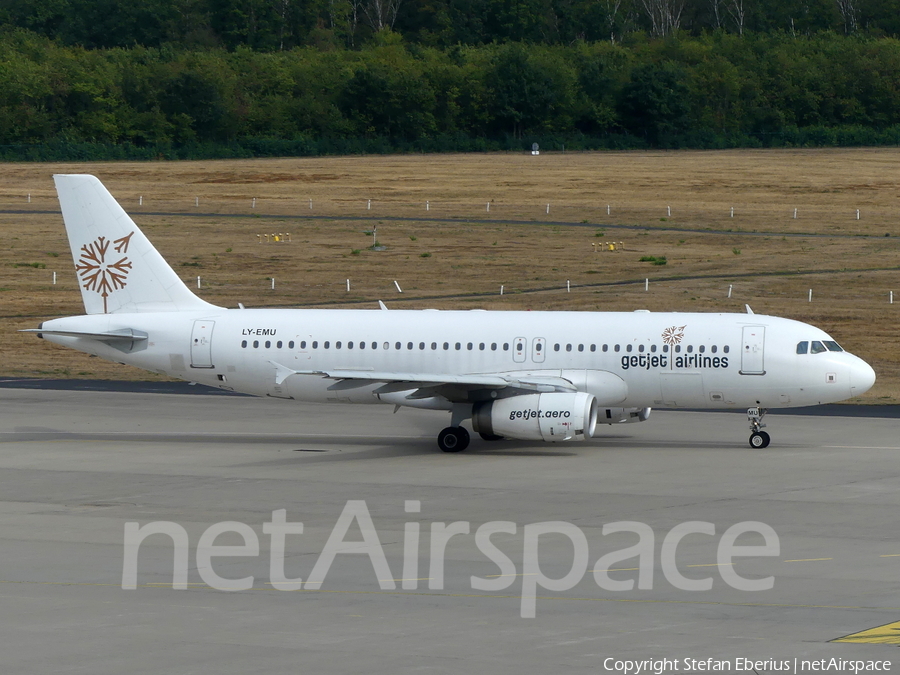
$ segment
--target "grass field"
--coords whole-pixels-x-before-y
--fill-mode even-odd
[[[900,340],[895,306],[887,302],[900,268],[900,150],[894,149],[678,152],[389,156],[230,161],[81,164],[0,164],[0,343],[2,376],[148,378],[147,373],[90,358],[15,332],[49,318],[83,311],[59,213],[51,173],[74,172],[98,175],[183,278],[208,301],[227,306],[375,306],[377,299],[401,307],[612,310],[743,311],[746,302],[758,313],[778,314],[819,325],[874,366],[880,380],[863,401],[900,403]],[[290,233],[290,242],[266,243],[264,235]],[[384,251],[370,251],[375,227]],[[622,242],[625,250],[607,251],[607,242]],[[664,266],[640,258],[666,258]]]

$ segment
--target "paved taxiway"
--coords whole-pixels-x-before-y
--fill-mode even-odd
[[[72,673],[480,672],[485,673],[603,672],[604,659],[694,658],[747,659],[895,659],[895,646],[829,643],[837,637],[900,620],[900,441],[896,419],[802,416],[768,417],[773,443],[766,451],[749,449],[744,415],[655,411],[648,423],[601,428],[600,438],[583,444],[473,443],[465,454],[440,454],[433,439],[447,415],[378,407],[310,405],[236,397],[0,389],[0,629],[3,673]],[[571,591],[538,591],[536,619],[520,618],[521,577],[503,592],[473,591],[469,576],[499,573],[468,535],[447,544],[444,590],[429,590],[429,526],[435,522],[469,521],[473,528],[494,520],[517,522],[518,533],[493,539],[522,571],[522,527],[540,521],[566,521],[583,530],[590,545],[590,567],[603,554],[632,545],[633,537],[601,534],[602,524],[625,520],[648,523],[657,536],[653,589],[616,592],[601,590],[589,572]],[[269,583],[269,539],[261,530],[275,509],[286,509],[288,522],[304,522],[304,534],[287,538],[286,576],[307,578],[347,500],[366,500],[393,575],[402,578],[404,523],[418,521],[422,526],[417,589],[382,591],[367,557],[338,555],[320,591],[276,592]],[[749,519],[769,524],[781,538],[779,556],[741,559],[734,568],[747,577],[775,576],[774,590],[749,593],[726,586],[715,565],[718,538],[729,526]],[[224,578],[255,577],[252,590],[229,593],[203,585],[193,555],[202,531],[221,520],[247,523],[259,534],[260,556],[217,558],[214,570]],[[146,540],[141,550],[136,590],[121,589],[124,523],[177,522],[191,535],[190,589],[172,590],[172,546],[160,534]],[[675,589],[660,572],[659,547],[665,534],[684,521],[714,522],[717,536],[690,535],[678,546],[678,568],[687,578],[713,577],[712,590],[692,592]],[[572,546],[563,538],[541,540],[540,565],[548,576],[562,577],[572,565]],[[404,500],[421,500],[420,514],[404,514]],[[610,574],[635,579],[634,570]],[[241,543],[224,535],[216,544]]]

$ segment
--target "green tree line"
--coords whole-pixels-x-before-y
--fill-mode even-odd
[[[411,43],[386,28],[356,50],[307,46],[266,52],[242,46],[233,49],[130,46],[95,49],[68,45],[26,29],[11,29],[0,33],[0,159],[70,159],[292,155],[397,151],[464,151],[529,147],[534,140],[546,148],[736,147],[741,146],[864,145],[900,143],[900,41],[893,38],[825,32],[806,35],[717,31],[692,37],[684,32],[663,39],[632,31],[616,41],[576,41],[570,44],[498,43],[441,47]]]
[[[896,0],[129,0],[4,0],[0,5],[0,25],[26,29],[68,46],[81,46],[89,49],[139,46],[158,47],[170,43],[193,49],[214,47],[232,50],[244,45],[258,51],[280,51],[302,46],[322,48],[358,48],[386,28],[401,35],[406,42],[435,47],[516,42],[539,44],[570,44],[575,41],[618,40],[630,32],[642,31],[653,36],[667,36],[680,30],[694,36],[719,30],[740,34],[782,32],[797,36],[826,32],[900,37],[900,10]]]

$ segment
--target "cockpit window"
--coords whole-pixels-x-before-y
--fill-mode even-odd
[[[807,354],[809,345],[808,341],[802,341],[797,344],[796,353],[799,354]]]
[[[837,342],[833,341],[822,341],[828,350],[834,352],[843,352],[844,350],[839,346]]]
[[[811,346],[811,353],[814,354],[821,353],[827,351],[825,347],[822,342],[818,341],[812,341]]]

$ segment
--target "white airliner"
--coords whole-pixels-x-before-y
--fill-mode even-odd
[[[866,392],[876,380],[870,365],[844,350],[822,330],[793,320],[752,314],[656,313],[388,310],[382,303],[379,310],[228,309],[209,304],[191,292],[97,178],[89,175],[56,175],[55,181],[87,315],[48,320],[32,331],[49,341],[120,363],[219,388],[256,395],[316,402],[379,403],[451,412],[450,425],[439,433],[438,446],[445,452],[462,451],[470,443],[464,420],[485,440],[510,439],[556,441],[593,438],[598,424],[645,421],[653,408],[748,409],[752,447],[766,447],[770,439],[761,421],[767,410],[840,401]]]

